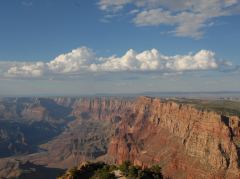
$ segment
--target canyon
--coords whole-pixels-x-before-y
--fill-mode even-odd
[[[56,174],[64,169],[73,167],[85,161],[102,161],[109,163],[120,164],[127,160],[143,168],[156,164],[160,165],[164,176],[172,178],[214,178],[218,179],[227,178],[234,179],[240,178],[240,121],[239,116],[222,114],[216,111],[200,109],[189,103],[168,99],[164,99],[141,96],[136,98],[112,97],[88,97],[70,98],[66,97],[44,98],[5,98],[0,100],[0,178],[20,177],[27,171],[33,176],[42,171],[46,171],[44,178],[48,177],[48,173],[52,168]],[[36,169],[32,171],[21,166],[31,166]]]

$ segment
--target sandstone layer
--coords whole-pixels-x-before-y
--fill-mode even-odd
[[[183,105],[172,102],[162,102],[158,99],[144,97],[140,97],[132,105],[128,112],[121,116],[122,120],[115,131],[115,135],[110,142],[108,152],[114,162],[119,163],[129,159],[137,165],[146,166],[158,163],[162,165],[164,170],[164,175],[176,178],[240,178],[239,161],[240,163],[239,152],[239,147],[234,141],[235,138],[239,138],[240,121],[238,117],[228,117],[219,115],[213,112],[200,111],[188,105]]]
[[[197,109],[191,105],[175,103],[169,100],[162,100],[158,98],[140,97],[136,99],[106,97],[94,98],[45,98],[19,99],[0,104],[0,118],[2,118],[0,130],[0,141],[3,146],[7,146],[3,149],[10,152],[9,154],[29,151],[29,146],[36,147],[39,143],[42,150],[38,153],[16,157],[20,160],[29,160],[35,164],[39,164],[50,167],[65,168],[69,168],[84,160],[102,160],[106,162],[119,164],[124,161],[129,160],[136,165],[143,167],[151,166],[158,163],[163,169],[163,174],[172,178],[190,178],[235,179],[240,178],[240,119],[236,116],[226,116],[213,112]],[[10,131],[20,130],[16,135]],[[8,145],[15,146],[9,149]],[[30,132],[34,134],[30,136]],[[46,141],[45,145],[42,141]]]

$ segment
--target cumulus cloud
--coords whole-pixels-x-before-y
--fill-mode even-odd
[[[93,64],[89,67],[93,71],[106,71],[110,72],[119,71],[131,71],[135,72],[144,71],[172,72],[180,71],[199,70],[210,70],[218,68],[218,62],[214,57],[214,53],[210,51],[204,50],[200,51],[194,55],[184,55],[168,56],[162,55],[157,49],[148,50],[138,53],[131,49],[125,53],[122,57],[114,57],[106,58],[103,63],[97,64]]]
[[[156,49],[148,50],[143,51],[139,53],[131,49],[127,51],[124,55],[119,57],[114,55],[109,57],[100,57],[96,56],[93,50],[86,47],[81,47],[76,49],[75,49],[68,53],[60,55],[51,61],[49,62],[23,63],[9,66],[9,69],[6,71],[5,76],[10,77],[41,77],[51,75],[66,75],[75,74],[79,75],[85,73],[112,72],[156,72],[160,74],[170,74],[170,73],[174,74],[179,72],[192,71],[213,70],[217,70],[224,67],[228,67],[232,65],[230,62],[224,62],[216,59],[214,52],[206,50],[201,50],[194,54],[181,55],[169,56],[164,55]]]
[[[171,33],[177,36],[187,37],[191,37],[197,39],[202,37],[204,28],[208,27],[212,23],[215,18],[223,16],[227,16],[232,15],[239,12],[240,6],[240,1],[238,0],[178,0],[167,0],[169,1],[161,0],[100,0],[98,4],[99,4],[99,8],[107,13],[114,13],[124,9],[126,7],[131,8],[128,14],[134,14],[133,23],[138,26],[151,26],[168,25],[173,27]],[[135,13],[130,13],[134,10]]]
[[[95,62],[95,57],[96,59],[94,52],[90,49],[86,47],[80,47],[82,48],[75,49],[71,51],[72,52],[66,54],[62,54],[57,57],[53,60],[46,64],[50,71],[57,73],[71,73],[78,72],[82,70],[86,70],[91,64]]]
[[[45,69],[45,64],[42,62],[38,62],[35,64],[27,64],[20,66],[15,66],[10,68],[7,72],[7,76],[12,77],[39,77],[43,75],[46,68]]]

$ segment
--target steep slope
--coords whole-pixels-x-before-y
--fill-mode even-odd
[[[169,101],[162,101],[157,98],[140,97],[136,100],[109,98],[84,98],[76,100],[72,103],[73,109],[72,113],[76,118],[88,120],[112,121],[111,127],[115,130],[114,136],[110,138],[110,143],[108,146],[108,152],[104,157],[100,156],[98,160],[104,160],[108,162],[121,163],[126,160],[131,160],[134,164],[142,166],[148,166],[154,164],[161,164],[164,170],[166,176],[170,176],[176,178],[233,178],[239,178],[240,149],[238,144],[240,131],[240,121],[238,117],[230,117],[222,116],[214,112],[210,112],[199,110],[192,106],[184,103],[184,105]]]
[[[1,101],[0,102],[0,157],[6,157],[10,156],[30,153],[38,151],[38,145],[44,143],[49,140],[58,135],[63,131],[67,123],[70,121],[69,116],[71,109],[57,104],[52,99],[34,98],[8,98]]]
[[[115,135],[112,139],[109,146],[108,155],[111,156],[113,161],[119,163],[129,159],[138,165],[147,166],[153,163],[161,163],[164,169],[164,175],[176,178],[239,178],[239,149],[232,138],[239,138],[239,118],[235,117],[228,118],[217,114],[213,112],[209,112],[199,111],[188,105],[181,105],[171,102],[162,102],[158,99],[141,97],[133,104],[130,115],[125,114],[120,124],[115,131]]]
[[[121,163],[127,160],[131,160],[136,165],[144,167],[148,167],[154,164],[159,164],[163,169],[164,176],[169,176],[173,178],[228,178],[232,179],[239,178],[240,154],[240,122],[239,117],[234,116],[230,117],[224,116],[214,112],[210,112],[197,109],[193,105],[176,103],[168,100],[161,100],[157,98],[141,97],[136,99],[105,97],[97,98],[42,98],[20,99],[9,99],[4,102],[0,102],[0,147],[4,149],[7,155],[30,153],[32,148],[36,147],[41,150],[29,155],[23,155],[13,158],[24,162],[29,161],[35,165],[42,165],[53,168],[70,168],[86,160],[93,160],[104,161],[110,163]],[[3,168],[0,172],[0,177],[5,177],[4,166],[8,166],[8,159],[1,159],[0,164]],[[14,144],[12,148],[8,148],[9,142]]]

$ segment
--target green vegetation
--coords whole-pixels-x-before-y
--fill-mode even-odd
[[[234,116],[232,115],[240,116],[240,101],[222,100],[210,100],[192,99],[188,99],[183,98],[179,99],[172,100],[174,101],[181,104],[189,104],[195,107],[199,110],[213,111],[218,113],[219,114],[227,116]]]
[[[109,165],[104,163],[98,162],[100,163],[87,163],[82,165],[78,168],[74,168],[66,171],[66,173],[60,177],[57,178],[60,179],[77,179],[81,178],[88,179],[113,179],[117,178],[116,173],[120,174],[121,176],[126,178],[129,179],[162,179],[163,177],[162,173],[161,172],[161,168],[159,165],[155,165],[150,168],[146,168],[142,169],[141,167],[132,165],[129,161],[127,161],[122,164],[118,166],[114,165]]]
[[[129,172],[129,168],[131,165],[132,164],[128,161],[126,161],[122,163],[118,168],[124,175],[127,175]]]
[[[101,162],[97,162],[99,163],[88,163],[82,164],[79,168],[75,167],[66,171],[65,174],[57,178],[60,179],[78,179],[80,178],[89,179],[93,176],[96,171],[98,171],[106,166],[106,164]]]
[[[129,179],[162,179],[163,177],[161,171],[161,167],[158,165],[154,165],[150,168],[147,168],[143,169],[138,166],[136,166],[132,165],[129,161],[125,161],[124,163],[119,166],[119,169],[122,173],[125,176]]]
[[[115,176],[112,172],[117,168],[114,166],[112,166],[104,164],[104,165],[101,169],[97,169],[94,173],[94,175],[90,178],[93,179],[115,179]]]

